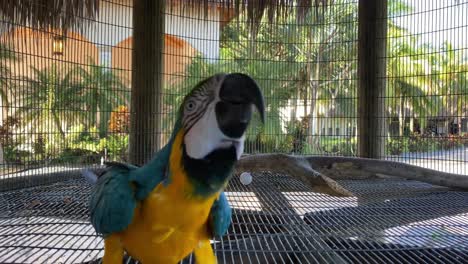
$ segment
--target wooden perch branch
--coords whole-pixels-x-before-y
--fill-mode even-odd
[[[423,182],[446,187],[464,190],[468,190],[468,176],[442,172],[403,163],[391,161],[361,158],[347,157],[321,156],[298,156],[282,154],[258,154],[243,156],[236,165],[236,171],[241,172],[245,171],[254,172],[267,171],[283,173],[302,181],[311,187],[313,191],[324,193],[336,196],[352,196],[353,194],[338,184],[335,180],[346,179],[364,179],[388,177],[395,177]]]
[[[316,156],[307,156],[305,158],[313,168],[336,180],[339,179],[365,179],[370,178],[393,177],[419,181],[435,185],[464,190],[468,190],[468,175],[463,175],[443,172],[425,168],[400,162],[372,159],[348,157]]]
[[[300,180],[310,186],[313,191],[324,193],[336,196],[353,196],[353,194],[328,177],[313,169],[308,161],[304,157],[279,154],[259,154],[253,155],[243,156],[238,162],[236,166],[236,171],[239,172],[247,171],[252,172],[267,171],[283,173]]]

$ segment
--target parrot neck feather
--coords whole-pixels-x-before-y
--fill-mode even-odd
[[[159,151],[156,154],[152,159],[152,160],[145,165],[140,168],[140,173],[144,175],[152,174],[150,173],[161,169],[161,163],[168,164],[169,160],[169,156],[175,140],[178,134],[179,129],[180,131],[181,123],[180,118],[178,118],[174,126],[174,129],[171,135],[167,144]]]
[[[174,184],[182,188],[186,195],[203,198],[210,198],[214,195],[217,195],[226,185],[232,173],[233,167],[237,159],[236,155],[236,151],[234,147],[227,149],[217,150],[207,156],[207,158],[202,160],[190,158],[186,153],[183,142],[184,132],[182,128],[177,134],[172,145],[169,164],[170,164],[170,184]]]
[[[139,187],[135,197],[139,200],[142,200],[147,197],[152,190],[160,183],[162,182],[167,185],[169,183],[169,179],[166,177],[168,168],[169,160],[174,141],[177,135],[178,128],[180,127],[180,119],[178,119],[174,127],[174,131],[171,136],[168,143],[160,150],[156,154],[151,161],[135,170],[131,174],[131,179],[137,183]]]

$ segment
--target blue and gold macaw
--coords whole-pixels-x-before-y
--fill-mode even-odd
[[[90,201],[91,222],[97,233],[102,234],[104,238],[104,264],[122,263],[124,252],[143,263],[176,263],[193,252],[198,263],[217,263],[210,242],[210,237],[222,235],[227,231],[231,221],[231,209],[223,191],[231,176],[235,164],[243,152],[245,133],[251,119],[254,106],[259,112],[263,123],[264,117],[264,103],[262,94],[256,82],[247,75],[238,73],[228,74],[221,73],[210,77],[201,82],[184,98],[170,140],[155,156],[151,161],[141,167],[120,163],[109,163],[104,173],[98,176],[87,171],[83,174],[95,184]]]

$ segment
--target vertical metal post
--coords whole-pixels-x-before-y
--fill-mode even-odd
[[[387,0],[359,0],[359,34],[358,57],[359,87],[358,112],[359,116],[358,135],[358,156],[368,158],[380,158],[384,156],[385,146],[386,121],[385,116],[385,101],[384,101],[386,86],[386,66],[387,16]]]
[[[148,161],[160,147],[161,121],[160,123],[161,103],[161,95],[163,84],[163,67],[164,63],[163,58],[165,18],[165,5],[166,1],[142,0],[135,0],[133,8],[133,42],[132,65],[131,117],[131,126],[129,142],[130,163],[141,165]]]

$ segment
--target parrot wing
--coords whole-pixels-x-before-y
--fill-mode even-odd
[[[212,235],[217,236],[223,236],[227,231],[231,223],[232,210],[229,204],[224,192],[221,192],[219,197],[213,204],[211,209],[209,223]]]
[[[97,181],[91,197],[90,206],[91,222],[97,232],[106,235],[123,230],[132,222],[134,210],[137,204],[137,202],[134,196],[134,191],[129,180],[130,170],[121,166],[115,166],[110,168],[107,172],[100,177]]]
[[[164,179],[169,157],[169,147],[166,146],[157,153],[153,160],[143,167],[139,167],[128,164],[112,162],[106,164],[109,166],[102,175],[98,176],[91,196],[90,205],[91,222],[97,232],[105,236],[115,232],[123,231],[132,221],[134,212],[138,202],[146,198],[149,193]],[[90,177],[83,173],[85,177]]]

